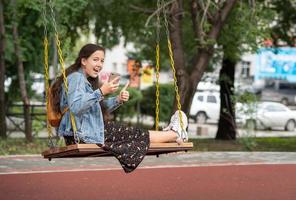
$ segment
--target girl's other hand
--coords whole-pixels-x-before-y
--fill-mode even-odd
[[[129,80],[124,87],[120,92],[119,97],[118,95],[118,100],[120,103],[127,102],[129,99],[129,92],[126,90],[129,85]]]

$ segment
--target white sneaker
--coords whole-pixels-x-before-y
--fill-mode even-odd
[[[172,116],[170,120],[170,124],[165,128],[162,130],[167,131],[172,130],[176,132],[178,136],[177,140],[175,141],[178,143],[187,142],[188,140],[188,134],[186,130],[188,126],[188,119],[185,113],[182,110],[181,112],[183,124],[183,129],[182,129],[180,120],[179,115],[179,111],[177,110]]]

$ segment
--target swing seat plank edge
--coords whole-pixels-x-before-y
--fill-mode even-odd
[[[52,148],[42,152],[42,156],[45,158],[49,159],[54,158],[60,158],[81,157],[99,157],[112,156],[112,154],[111,153],[104,150],[100,147],[95,144],[72,144],[74,145],[69,145],[65,147]],[[180,145],[176,143],[151,143],[147,153],[147,155],[158,155],[168,153],[191,150],[193,148],[193,144],[192,142],[188,142],[186,143],[180,144]]]

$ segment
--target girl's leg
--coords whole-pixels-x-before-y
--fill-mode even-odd
[[[172,142],[176,142],[176,140],[178,137],[177,133],[171,130],[167,131],[155,131],[149,130],[149,135],[151,144],[152,143],[159,143]]]

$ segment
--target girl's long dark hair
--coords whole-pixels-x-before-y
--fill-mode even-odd
[[[94,44],[86,44],[86,45],[82,47],[77,58],[76,57],[75,63],[70,66],[65,70],[66,72],[66,76],[67,76],[74,72],[78,71],[81,67],[81,62],[82,58],[86,59],[92,55],[95,51],[103,51],[105,54],[105,49],[102,47],[98,45]],[[63,79],[63,75],[60,75],[55,81],[51,87],[51,98],[49,98],[53,107],[54,112],[61,112],[60,107],[61,94],[62,90]],[[96,78],[88,77],[88,80],[91,84],[93,89],[96,90],[99,86],[99,81],[98,77]]]

